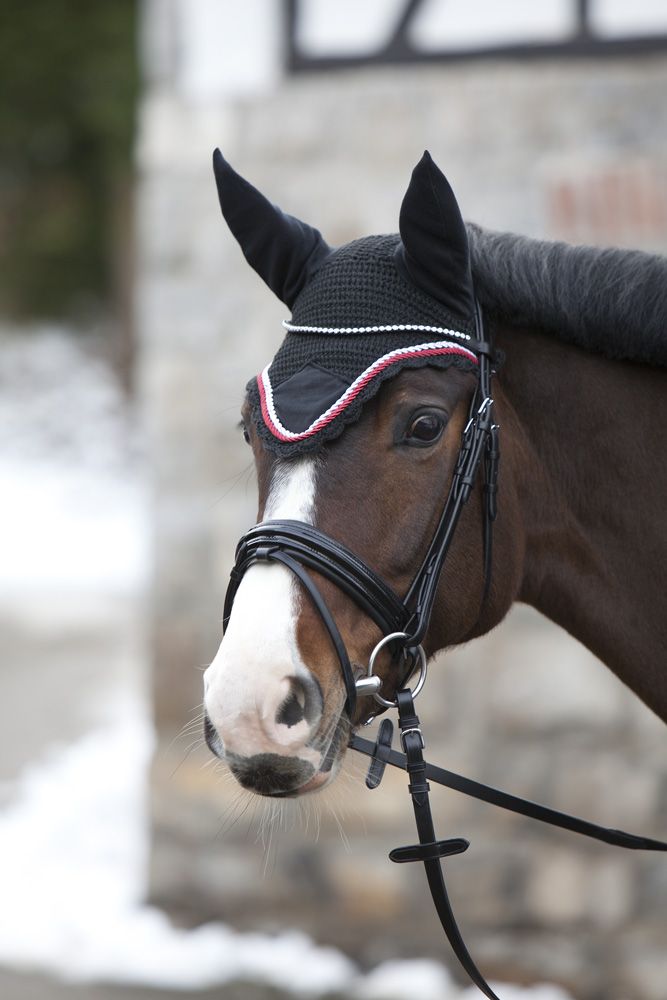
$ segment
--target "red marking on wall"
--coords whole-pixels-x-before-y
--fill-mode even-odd
[[[600,245],[645,246],[652,249],[667,248],[667,164],[640,162],[608,167],[591,171],[582,171],[581,175],[558,178],[547,185],[547,209],[551,235],[572,243],[587,243]]]

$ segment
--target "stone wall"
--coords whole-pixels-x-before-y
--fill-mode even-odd
[[[188,923],[219,916],[240,927],[303,926],[319,940],[342,946],[366,964],[398,954],[447,956],[420,873],[387,862],[386,851],[413,838],[403,776],[388,775],[378,792],[365,792],[360,761],[353,761],[325,801],[277,811],[242,794],[201,749],[187,749],[198,729],[182,731],[199,707],[202,673],[219,644],[222,598],[237,536],[255,519],[254,478],[236,425],[245,382],[271,356],[281,339],[283,309],[250,271],[219,216],[209,160],[215,145],[277,203],[321,228],[332,244],[369,232],[396,231],[399,204],[412,167],[426,146],[449,176],[466,216],[487,226],[538,235],[666,249],[667,65],[657,57],[633,61],[459,64],[454,68],[410,67],[287,79],[240,94],[203,94],[185,84],[174,19],[157,22],[149,3],[146,39],[146,88],[141,111],[139,209],[140,265],[137,314],[141,343],[141,387],[151,446],[155,500],[153,635],[155,711],[159,737],[153,770],[153,846],[151,895]],[[664,837],[667,827],[667,739],[663,725],[575,641],[528,609],[518,608],[496,632],[434,664],[425,714],[431,760],[602,823]],[[664,1000],[667,978],[667,869],[662,857],[628,853],[558,833],[440,790],[434,793],[440,835],[466,835],[473,848],[448,864],[453,901],[471,949],[488,976],[524,982],[549,978],[566,986],[578,1000]]]

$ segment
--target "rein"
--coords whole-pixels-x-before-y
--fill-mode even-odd
[[[413,692],[406,688],[397,692],[395,705],[398,709],[400,739],[404,753],[392,750],[393,724],[388,718],[382,721],[375,744],[352,733],[349,743],[351,748],[372,758],[365,783],[370,790],[378,787],[387,764],[407,771],[419,843],[394,849],[389,854],[390,860],[397,863],[420,861],[424,866],[431,895],[443,928],[455,954],[472,981],[491,1000],[499,999],[483,977],[469,954],[455,920],[448,897],[441,866],[441,859],[466,851],[470,845],[465,838],[436,839],[429,799],[429,780],[436,783],[506,810],[622,848],[667,852],[667,843],[615,829],[610,829],[504,792],[426,762],[423,756],[425,746],[419,719],[414,709]]]
[[[427,763],[423,756],[425,744],[413,702],[426,681],[426,656],[421,645],[428,629],[441,572],[463,509],[482,469],[483,473],[483,590],[480,608],[484,607],[490,586],[492,561],[492,528],[497,512],[497,488],[500,451],[491,386],[493,371],[493,346],[484,335],[482,313],[476,304],[476,339],[467,345],[477,355],[479,375],[448,496],[428,550],[403,599],[385,581],[344,545],[307,523],[291,520],[262,521],[240,538],[225,600],[222,628],[227,627],[236,593],[246,571],[254,564],[275,562],[286,566],[301,582],[314,604],[329,635],[339,661],[346,692],[345,709],[352,720],[359,696],[371,696],[385,708],[397,707],[402,753],[392,749],[393,723],[383,719],[375,743],[352,733],[349,747],[371,758],[366,784],[370,789],[378,787],[387,764],[407,771],[419,843],[394,849],[389,856],[394,863],[423,862],[434,905],[452,949],[471,979],[490,1000],[499,1000],[470,957],[453,915],[442,872],[441,859],[466,851],[470,843],[461,837],[437,841],[429,801],[429,780],[499,807],[618,847],[667,852],[667,843],[603,827],[501,791]],[[355,676],[342,636],[309,570],[319,572],[353,600],[378,627],[383,637],[370,655],[366,676]],[[393,647],[394,661],[402,651],[406,664],[394,701],[381,696],[382,680],[374,671],[375,660],[385,644]],[[411,691],[406,684],[417,669],[419,678]]]

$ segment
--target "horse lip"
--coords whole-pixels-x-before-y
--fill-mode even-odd
[[[297,757],[285,757],[271,753],[259,753],[247,757],[234,753],[228,753],[227,762],[236,780],[246,789],[257,794],[272,796],[296,795],[304,785],[308,784],[318,772],[310,762]]]
[[[304,785],[297,790],[296,789],[296,794],[304,794],[318,789],[327,784],[330,780],[330,773],[320,770]]]

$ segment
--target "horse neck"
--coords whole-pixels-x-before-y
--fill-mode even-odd
[[[509,433],[508,474],[513,478],[525,532],[525,559],[518,599],[529,603],[576,637],[603,661],[659,715],[667,721],[667,674],[664,663],[667,646],[667,601],[660,577],[667,562],[667,533],[663,514],[667,485],[667,469],[664,462],[665,375],[661,371],[601,358],[542,335],[506,330],[498,334],[498,345],[507,355],[500,377],[499,408],[501,423],[504,409]]]

